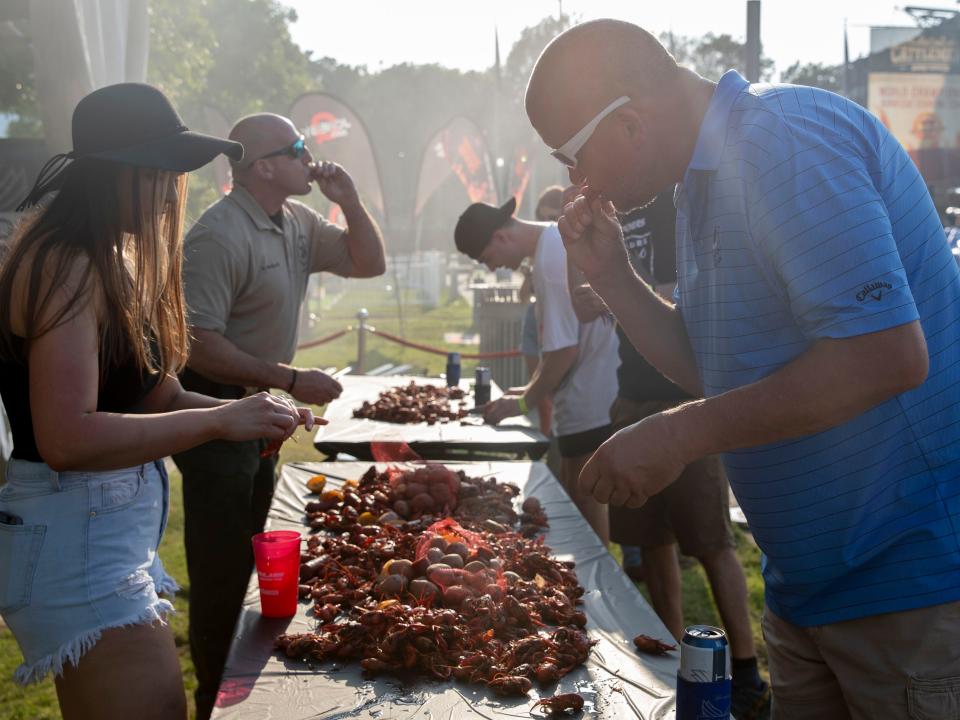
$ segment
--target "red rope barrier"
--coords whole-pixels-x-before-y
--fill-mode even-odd
[[[307,349],[327,343],[337,339],[354,329],[353,327],[348,327],[342,330],[321,338],[301,344],[297,348],[297,350]]]
[[[370,326],[366,326],[366,331],[403,346],[438,355],[447,355],[448,350],[433,347],[410,341]],[[519,350],[482,353],[459,353],[463,359],[482,360],[517,357],[521,354]],[[300,344],[296,350],[307,349],[328,343],[341,337],[347,333],[359,329],[351,326],[319,339]]]
[[[430,353],[441,355],[447,355],[448,350],[436,348],[413,342],[404,339],[386,332],[370,327],[366,328],[370,333],[404,346]],[[463,359],[472,359],[481,360],[516,357],[521,354],[519,350],[506,351],[486,353],[459,353]]]

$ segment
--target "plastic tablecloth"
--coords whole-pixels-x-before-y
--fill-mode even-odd
[[[509,459],[539,459],[548,451],[549,439],[532,427],[526,417],[511,418],[496,426],[484,424],[480,415],[470,415],[462,421],[454,420],[429,425],[425,423],[402,424],[354,418],[352,413],[365,401],[374,402],[383,391],[415,381],[419,384],[443,385],[444,381],[437,378],[406,376],[347,376],[340,378],[343,394],[327,406],[323,415],[330,423],[318,428],[313,444],[319,451],[329,456],[345,453],[362,460],[373,460],[370,443],[376,441],[404,441],[422,458],[442,460]],[[472,384],[464,379],[459,386],[469,393],[464,404],[469,408],[473,408]],[[495,385],[492,389],[493,398],[501,394]]]
[[[481,685],[424,679],[408,684],[385,674],[368,680],[357,663],[336,664],[329,662],[311,665],[284,657],[272,649],[277,634],[314,631],[317,622],[307,613],[311,606],[302,601],[294,618],[276,619],[261,617],[255,572],[251,579],[237,625],[213,717],[218,720],[313,719],[341,720],[345,718],[443,720],[466,718],[497,720],[538,716],[533,707],[539,692],[544,696],[577,691],[586,699],[583,717],[656,719],[674,717],[675,678],[679,659],[678,651],[661,657],[641,656],[633,649],[632,636],[641,633],[669,641],[669,633],[594,533],[545,465],[538,463],[483,462],[446,465],[474,476],[490,476],[519,485],[524,496],[535,495],[543,504],[551,525],[545,540],[559,559],[574,559],[580,583],[588,590],[583,598],[589,635],[598,641],[587,663],[549,687],[534,686],[529,698],[500,698]],[[308,498],[304,481],[318,472],[328,476],[328,487],[338,487],[343,479],[359,478],[370,463],[300,463],[283,466],[266,527],[305,530],[303,508]]]

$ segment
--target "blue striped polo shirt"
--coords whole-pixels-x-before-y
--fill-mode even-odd
[[[817,89],[785,85],[751,85],[732,70],[720,80],[702,124],[692,160],[677,191],[678,300],[707,398],[761,379],[793,360],[820,338],[844,338],[886,329],[920,319],[931,359],[928,378],[922,386],[893,398],[846,423],[817,434],[724,454],[729,479],[764,556],[765,598],[772,612],[798,625],[809,626],[960,600],[960,298],[960,277],[926,185],[906,152],[874,116],[843,97]]]

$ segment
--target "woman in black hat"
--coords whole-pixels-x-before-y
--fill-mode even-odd
[[[168,508],[168,483],[161,458],[213,439],[286,438],[300,422],[312,427],[313,414],[263,392],[239,401],[222,401],[183,391],[175,374],[186,362],[188,342],[181,289],[182,223],[187,174],[223,152],[238,161],[244,152],[238,143],[189,132],[163,94],[146,84],[120,84],[97,90],[80,101],[73,114],[73,151],[50,160],[23,206],[37,204],[50,190],[58,193],[24,222],[0,269],[0,392],[14,434],[14,449],[0,497],[0,611],[26,658],[15,675],[22,684],[40,679],[52,669],[64,718],[173,718],[186,716],[184,692],[172,633],[162,618],[173,606],[157,594],[177,589],[156,555]]]

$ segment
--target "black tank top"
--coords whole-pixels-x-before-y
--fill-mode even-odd
[[[33,429],[29,395],[29,372],[27,364],[0,359],[0,395],[10,423],[14,445],[12,458],[35,462],[43,462],[36,445]],[[131,356],[123,362],[108,368],[98,394],[97,411],[123,413],[137,412],[139,405],[159,381],[159,374],[142,374]],[[14,350],[18,356],[23,356],[24,340],[14,336]],[[152,342],[152,351],[156,359],[158,352],[156,344]]]

